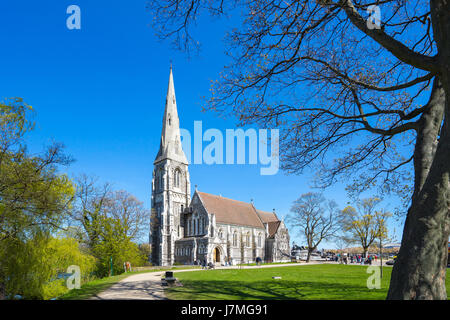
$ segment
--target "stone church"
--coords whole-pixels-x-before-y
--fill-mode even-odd
[[[275,212],[266,212],[256,209],[253,204],[230,199],[220,196],[201,192],[196,189],[191,199],[190,192],[191,188],[188,167],[188,162],[181,145],[180,130],[175,94],[173,76],[171,67],[163,122],[160,147],[154,163],[152,186],[152,212],[151,217],[150,240],[152,251],[151,261],[154,265],[169,266],[175,264],[194,264],[204,261],[223,265],[226,261],[233,264],[253,262],[259,257],[266,262],[290,261],[289,233],[283,221],[279,220]]]

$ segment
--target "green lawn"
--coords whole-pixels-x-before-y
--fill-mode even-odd
[[[166,294],[169,299],[200,300],[208,299],[215,300],[227,300],[232,299],[241,300],[280,299],[285,300],[289,299],[320,300],[361,300],[386,299],[392,267],[383,267],[384,276],[381,283],[381,289],[368,289],[366,283],[370,274],[366,273],[367,266],[341,265],[325,264],[323,265],[297,266],[252,269],[208,270],[192,272],[175,272],[174,276],[181,281],[183,287],[173,287],[166,289]],[[449,276],[447,276],[447,291],[450,292],[450,285]],[[283,279],[272,279],[273,276],[279,276]]]
[[[58,296],[58,300],[84,300],[88,299],[101,292],[107,289],[116,283],[127,277],[135,274],[153,272],[168,270],[176,270],[176,267],[163,267],[150,270],[146,270],[135,272],[124,273],[119,275],[94,280],[89,282],[82,285],[80,289],[73,289],[69,291],[65,294],[59,297]],[[198,266],[186,266],[186,269],[199,268]]]
[[[80,289],[73,289],[69,291],[65,294],[59,297],[58,296],[58,300],[84,300],[88,299],[97,294],[109,288],[114,284],[127,277],[134,273],[122,273],[124,274],[94,280],[82,285]]]

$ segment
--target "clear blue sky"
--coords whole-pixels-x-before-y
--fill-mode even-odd
[[[26,0],[26,1],[0,1],[0,68],[0,98],[19,96],[35,108],[38,127],[30,138],[30,150],[37,151],[52,140],[63,142],[67,147],[66,151],[77,160],[68,169],[68,174],[75,175],[82,173],[91,174],[112,183],[116,189],[124,189],[138,197],[150,209],[152,167],[159,145],[170,60],[173,64],[175,87],[181,127],[192,130],[194,120],[203,120],[203,129],[216,128],[224,132],[228,128],[236,128],[234,119],[221,119],[215,114],[201,112],[201,97],[209,94],[210,80],[216,79],[226,61],[222,40],[225,23],[206,20],[198,34],[202,44],[200,55],[188,59],[186,55],[172,50],[170,43],[157,41],[150,26],[151,16],[145,9],[145,1],[77,0],[68,1]],[[311,172],[300,176],[288,176],[281,172],[273,176],[260,176],[260,165],[190,165],[190,171],[192,188],[197,183],[199,190],[247,202],[253,198],[256,207],[270,212],[274,207],[281,218],[288,213],[293,200],[310,189]],[[66,28],[67,6],[77,4],[81,9],[81,30],[70,30]],[[325,190],[325,197],[336,200],[342,208],[348,201],[343,183]],[[297,232],[291,229],[291,238],[301,244]]]

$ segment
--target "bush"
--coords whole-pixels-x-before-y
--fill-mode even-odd
[[[93,271],[95,270],[95,258],[80,251],[76,240],[72,239],[67,239],[49,238],[42,234],[37,234],[31,239],[25,242],[18,239],[1,242],[0,253],[1,268],[0,277],[0,283],[3,283],[5,297],[12,297],[16,295],[20,295],[26,299],[48,299],[53,298],[68,291],[64,279],[58,279],[59,274],[65,272],[70,265],[79,265],[81,273],[81,282],[83,283],[89,280]]]

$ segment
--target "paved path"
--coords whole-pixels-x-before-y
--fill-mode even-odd
[[[161,277],[165,272],[164,270],[160,272],[151,272],[132,275],[115,284],[106,290],[91,298],[93,300],[163,300],[167,299],[164,294],[164,290],[161,284]],[[279,264],[256,266],[242,266],[241,269],[269,268],[278,267],[283,267],[303,265],[307,265],[320,264],[325,262],[312,261],[309,263],[295,263]],[[183,270],[169,270],[174,272],[175,277],[177,272],[185,272],[202,271],[202,269],[187,269]],[[241,268],[237,266],[218,267],[215,269],[237,269]]]

